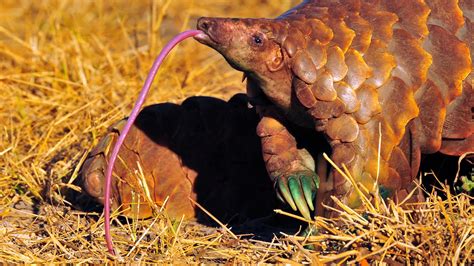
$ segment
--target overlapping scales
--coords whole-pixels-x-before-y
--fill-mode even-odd
[[[362,55],[366,52],[370,45],[372,37],[372,33],[373,29],[372,25],[366,20],[361,17],[358,13],[350,13],[346,19],[346,23],[348,27],[354,30],[355,36],[351,44],[350,48],[359,51]]]
[[[320,0],[305,2],[278,19],[289,22],[287,43],[284,47],[291,58],[290,66],[294,74],[293,88],[298,99],[317,122],[317,130],[324,130],[335,146],[352,143],[364,167],[355,169],[362,176],[375,176],[377,168],[377,142],[379,126],[381,124],[382,140],[380,175],[386,178],[406,181],[417,173],[420,152],[428,153],[438,151],[442,146],[442,151],[459,153],[459,145],[453,142],[443,142],[443,138],[454,138],[472,147],[474,127],[474,98],[471,66],[473,35],[474,0],[424,0],[379,0],[363,1]],[[342,124],[347,124],[354,134],[344,130]]]
[[[392,76],[399,78],[402,80],[415,91],[426,81],[429,69],[432,63],[432,56],[423,49],[421,41],[405,30],[401,29],[395,29],[394,31],[393,38],[389,46],[390,52],[394,55],[397,65],[392,72]]]
[[[472,63],[474,43],[474,0],[460,0],[459,3],[463,14],[464,22],[463,26],[456,32],[456,37],[467,45],[470,51],[471,65],[471,70],[468,76],[463,80],[462,87],[462,95],[451,102],[447,107],[447,112],[445,121],[443,125],[442,135],[443,139],[441,146],[441,151],[446,154],[457,155],[467,152],[472,151],[474,146],[474,90],[473,83],[474,75],[472,71]]]
[[[428,81],[423,85],[421,90],[417,93],[416,98],[420,108],[420,144],[422,152],[429,153],[436,152],[441,148],[442,142],[442,137],[454,137],[457,135],[467,134],[468,124],[453,124],[459,121],[457,116],[454,120],[453,115],[464,117],[468,114],[466,107],[460,109],[458,104],[454,103],[458,107],[454,108],[453,102],[457,97],[461,95],[463,88],[463,82],[471,71],[471,61],[468,44],[456,37],[457,32],[464,26],[464,20],[461,10],[456,1],[445,1],[431,0],[426,2],[431,10],[427,23],[428,24],[429,34],[424,43],[423,48],[432,55],[433,62],[429,70]],[[469,90],[468,86],[464,86],[466,90]],[[458,99],[457,102],[465,100]],[[448,108],[449,104],[453,107]],[[447,114],[448,109],[450,114]]]
[[[380,177],[392,179],[392,185],[408,171],[399,172],[389,167],[393,150],[399,145],[405,133],[407,124],[418,115],[419,110],[414,99],[414,92],[417,88],[426,78],[426,73],[430,62],[430,58],[421,47],[421,42],[410,35],[407,31],[418,21],[423,19],[423,15],[407,17],[408,11],[402,0],[398,5],[392,1],[393,6],[387,6],[385,2],[376,1],[372,3],[363,2],[360,14],[372,25],[373,31],[371,42],[369,47],[363,58],[372,69],[372,74],[362,86],[367,86],[372,89],[369,98],[375,97],[376,101],[372,99],[366,102],[366,111],[363,107],[356,113],[359,122],[363,123],[364,137],[371,139],[371,142],[361,140],[360,146],[367,142],[367,163],[365,169],[373,178],[376,174],[378,152],[377,143],[372,140],[379,137],[379,124],[382,134],[382,140],[380,170]],[[411,32],[422,34],[424,29],[420,27],[411,30]],[[380,106],[380,115],[376,111],[375,106]],[[400,19],[401,16],[406,16],[408,19]],[[384,180],[379,180],[384,184]],[[398,189],[396,185],[393,189]]]
[[[379,88],[379,98],[382,109],[382,115],[386,124],[385,126],[390,128],[390,132],[382,136],[384,142],[381,155],[385,160],[389,160],[393,148],[399,144],[405,132],[406,127],[409,121],[418,116],[419,110],[414,98],[413,87],[408,85],[402,80],[394,76],[390,81]]]
[[[448,32],[455,34],[462,26],[464,24],[463,13],[458,4],[459,0],[427,0],[426,3],[429,7],[431,12],[428,18],[427,25],[435,25],[444,28]]]
[[[348,27],[344,21],[345,20],[339,19],[331,19],[329,20],[329,24],[328,26],[333,30],[334,34],[334,36],[332,41],[333,45],[334,45],[340,48],[343,52],[343,53],[347,52],[348,49],[356,35],[354,31]]]
[[[395,13],[398,17],[403,18],[397,22],[397,27],[410,33],[415,39],[423,38],[428,35],[428,28],[426,22],[431,9],[426,5],[424,0],[398,0],[396,1],[385,1],[385,8],[391,12]]]

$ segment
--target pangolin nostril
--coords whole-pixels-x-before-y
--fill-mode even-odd
[[[206,31],[211,27],[212,23],[209,19],[205,18],[201,18],[200,20],[199,18],[198,25],[198,29],[205,31]]]

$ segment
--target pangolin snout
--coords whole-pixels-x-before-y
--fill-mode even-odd
[[[217,22],[215,18],[202,17],[198,19],[197,24],[197,29],[202,31],[203,33],[204,34],[199,34],[194,37],[197,40],[202,43],[212,47],[215,49],[219,42],[217,42],[215,36],[216,36],[215,32],[217,29]]]

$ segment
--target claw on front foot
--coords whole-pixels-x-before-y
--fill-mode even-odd
[[[314,171],[307,170],[305,171],[293,172],[287,175],[283,175],[277,179],[277,193],[279,194],[279,198],[284,200],[295,211],[299,210],[303,217],[309,220],[311,220],[310,210],[314,212],[314,207],[313,202],[315,198],[317,190],[319,187],[319,178]]]

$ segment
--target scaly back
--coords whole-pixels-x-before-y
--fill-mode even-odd
[[[395,170],[403,177],[416,174],[418,168],[419,152],[428,153],[439,151],[457,155],[474,150],[474,121],[473,117],[474,97],[472,82],[472,57],[474,0],[447,0],[357,1],[320,0],[316,1],[306,1],[276,19],[274,30],[285,52],[287,62],[294,74],[293,89],[299,101],[315,119],[323,122],[318,123],[317,129],[325,132],[332,140],[355,144],[355,149],[348,152],[362,154],[367,161],[364,172],[369,172],[374,177],[376,173],[377,141],[379,123],[382,131],[381,173],[390,175],[389,165],[412,164]],[[396,163],[389,163],[395,160],[401,161]]]

